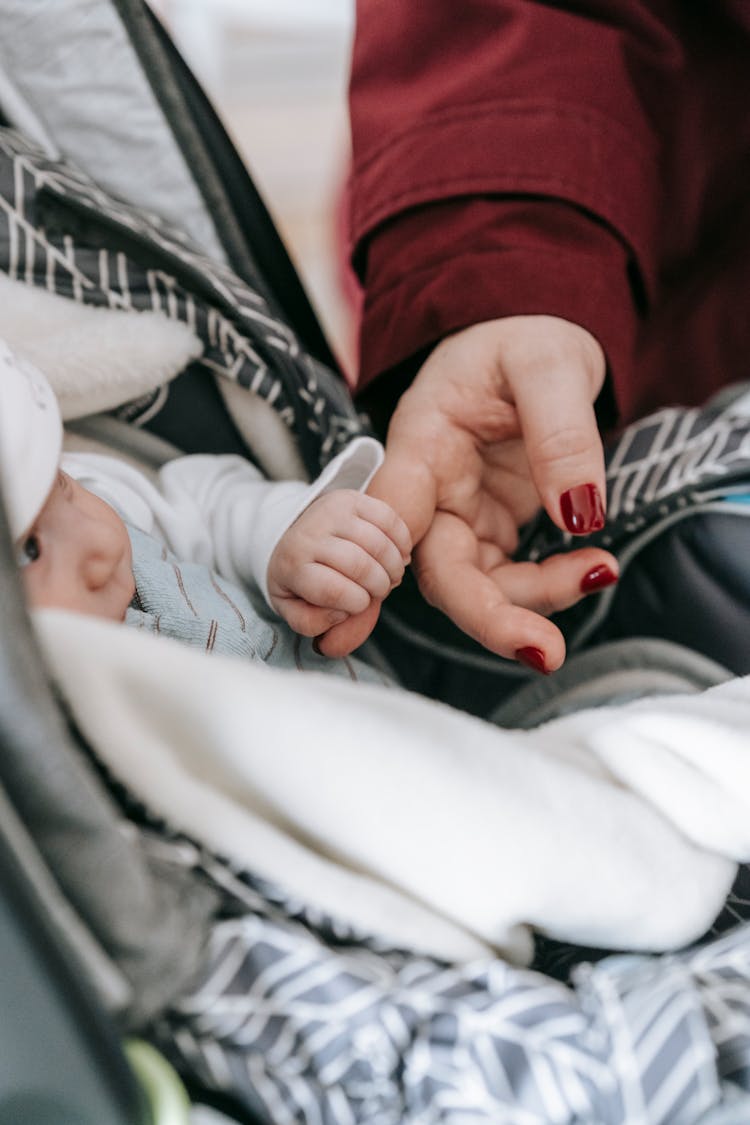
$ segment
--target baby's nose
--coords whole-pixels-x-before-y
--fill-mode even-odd
[[[84,583],[89,590],[96,590],[102,588],[107,582],[112,573],[112,566],[107,559],[99,555],[88,555],[85,560],[83,568]]]

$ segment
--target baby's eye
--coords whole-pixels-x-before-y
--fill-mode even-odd
[[[21,567],[25,566],[37,560],[41,554],[41,547],[37,536],[33,534],[27,537],[19,547],[17,553],[17,564]]]

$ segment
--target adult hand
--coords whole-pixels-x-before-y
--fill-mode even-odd
[[[581,327],[552,316],[509,317],[473,326],[445,339],[434,349],[396,409],[388,432],[386,461],[369,490],[392,505],[406,521],[415,544],[414,567],[423,596],[487,649],[546,671],[556,670],[565,658],[563,635],[545,616],[571,606],[585,594],[617,580],[617,562],[609,553],[592,547],[556,556],[539,564],[510,562],[518,541],[518,529],[542,504],[557,525],[579,535],[601,528],[604,518],[605,484],[603,453],[593,407],[605,375],[605,356],[595,339]],[[355,617],[332,629],[318,644],[327,655],[339,655],[362,641],[377,616],[371,606],[366,622]]]

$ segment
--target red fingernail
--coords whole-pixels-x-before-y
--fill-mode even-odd
[[[607,565],[602,564],[593,568],[582,579],[580,585],[580,589],[583,594],[588,593],[602,589],[614,584],[618,581],[618,575],[613,572]]]
[[[538,648],[531,646],[526,646],[516,650],[515,655],[518,662],[535,671],[548,675],[549,673],[547,668],[543,651]]]
[[[597,487],[589,483],[572,488],[561,495],[560,500],[561,513],[565,526],[569,532],[576,534],[585,534],[600,530],[604,526],[605,518],[603,505]]]

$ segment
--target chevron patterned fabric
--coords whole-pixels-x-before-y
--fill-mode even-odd
[[[329,1125],[464,1125],[469,1122],[509,1125],[695,1125],[729,1104],[736,1110],[735,1125],[750,1120],[750,925],[743,925],[693,951],[661,957],[618,955],[575,969],[570,986],[496,960],[453,967],[411,954],[378,948],[363,936],[336,930],[265,885],[233,875],[203,855],[204,871],[224,887],[229,915],[215,925],[202,972],[182,1001],[161,1018],[154,1034],[177,1066],[212,1088],[239,1096],[277,1125],[314,1122]]]
[[[611,448],[607,460],[607,522],[603,531],[588,537],[586,541],[615,550],[643,530],[672,519],[682,511],[689,512],[706,500],[725,492],[738,482],[750,480],[750,417],[742,396],[720,406],[692,409],[676,407],[666,408],[628,426]],[[526,533],[523,551],[530,559],[539,559],[573,544],[573,537],[560,531],[545,514]]]
[[[203,365],[212,373],[235,382],[269,402],[293,432],[308,470],[314,476],[350,439],[366,429],[342,380],[303,350],[292,328],[273,310],[270,295],[240,279],[232,270],[194,249],[183,233],[155,215],[148,215],[110,196],[81,172],[61,160],[52,160],[13,130],[0,127],[0,268],[12,279],[41,287],[82,303],[124,309],[150,309],[186,323],[204,343]],[[122,409],[122,416],[137,425],[162,410],[169,385]]]

